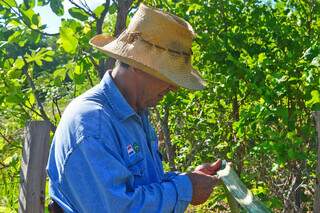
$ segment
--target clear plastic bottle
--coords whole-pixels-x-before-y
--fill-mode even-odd
[[[255,197],[252,193],[243,183],[240,179],[237,174],[231,166],[224,159],[222,162],[221,168],[222,169],[217,172],[217,174],[223,182],[230,193],[241,206],[242,207],[246,210],[251,213],[270,213],[271,211],[266,207],[264,205],[259,199]]]

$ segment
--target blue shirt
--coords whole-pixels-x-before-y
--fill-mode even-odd
[[[136,113],[126,101],[114,83],[108,71],[100,83],[72,101],[65,110],[56,131],[50,151],[47,168],[50,184],[50,196],[67,212],[149,212],[184,212],[192,197],[192,185],[187,175],[175,173],[164,173],[156,135],[149,121],[147,112]]]

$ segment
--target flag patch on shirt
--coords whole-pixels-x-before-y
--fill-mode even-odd
[[[127,150],[129,157],[133,156],[135,153],[135,151],[132,145],[130,144],[128,145],[127,146]]]

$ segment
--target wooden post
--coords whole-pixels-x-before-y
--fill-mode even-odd
[[[315,119],[317,136],[317,160],[316,175],[315,192],[314,201],[313,212],[315,213],[319,213],[320,211],[320,111],[316,111],[318,112],[314,112],[313,115]]]
[[[50,128],[50,124],[45,121],[32,121],[27,123],[25,130],[25,140],[23,148],[21,167],[20,176],[20,185],[19,208],[19,213],[44,213],[45,194],[46,170],[45,170],[49,152]]]

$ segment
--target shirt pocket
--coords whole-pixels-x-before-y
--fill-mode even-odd
[[[141,159],[141,160],[137,162],[134,164],[128,166],[129,171],[131,172],[133,176],[143,176],[145,170],[144,165],[143,159]]]
[[[136,145],[139,143],[134,142],[133,143],[127,144],[125,145],[124,150],[124,158],[126,165],[126,166],[131,173],[135,176],[142,176],[144,172],[144,160],[145,158],[140,147],[141,146]]]
[[[130,172],[132,176],[130,183],[131,190],[133,190],[137,187],[145,184],[145,171],[144,161],[142,158],[141,160],[135,163],[136,164],[131,164],[131,165],[127,167]]]

